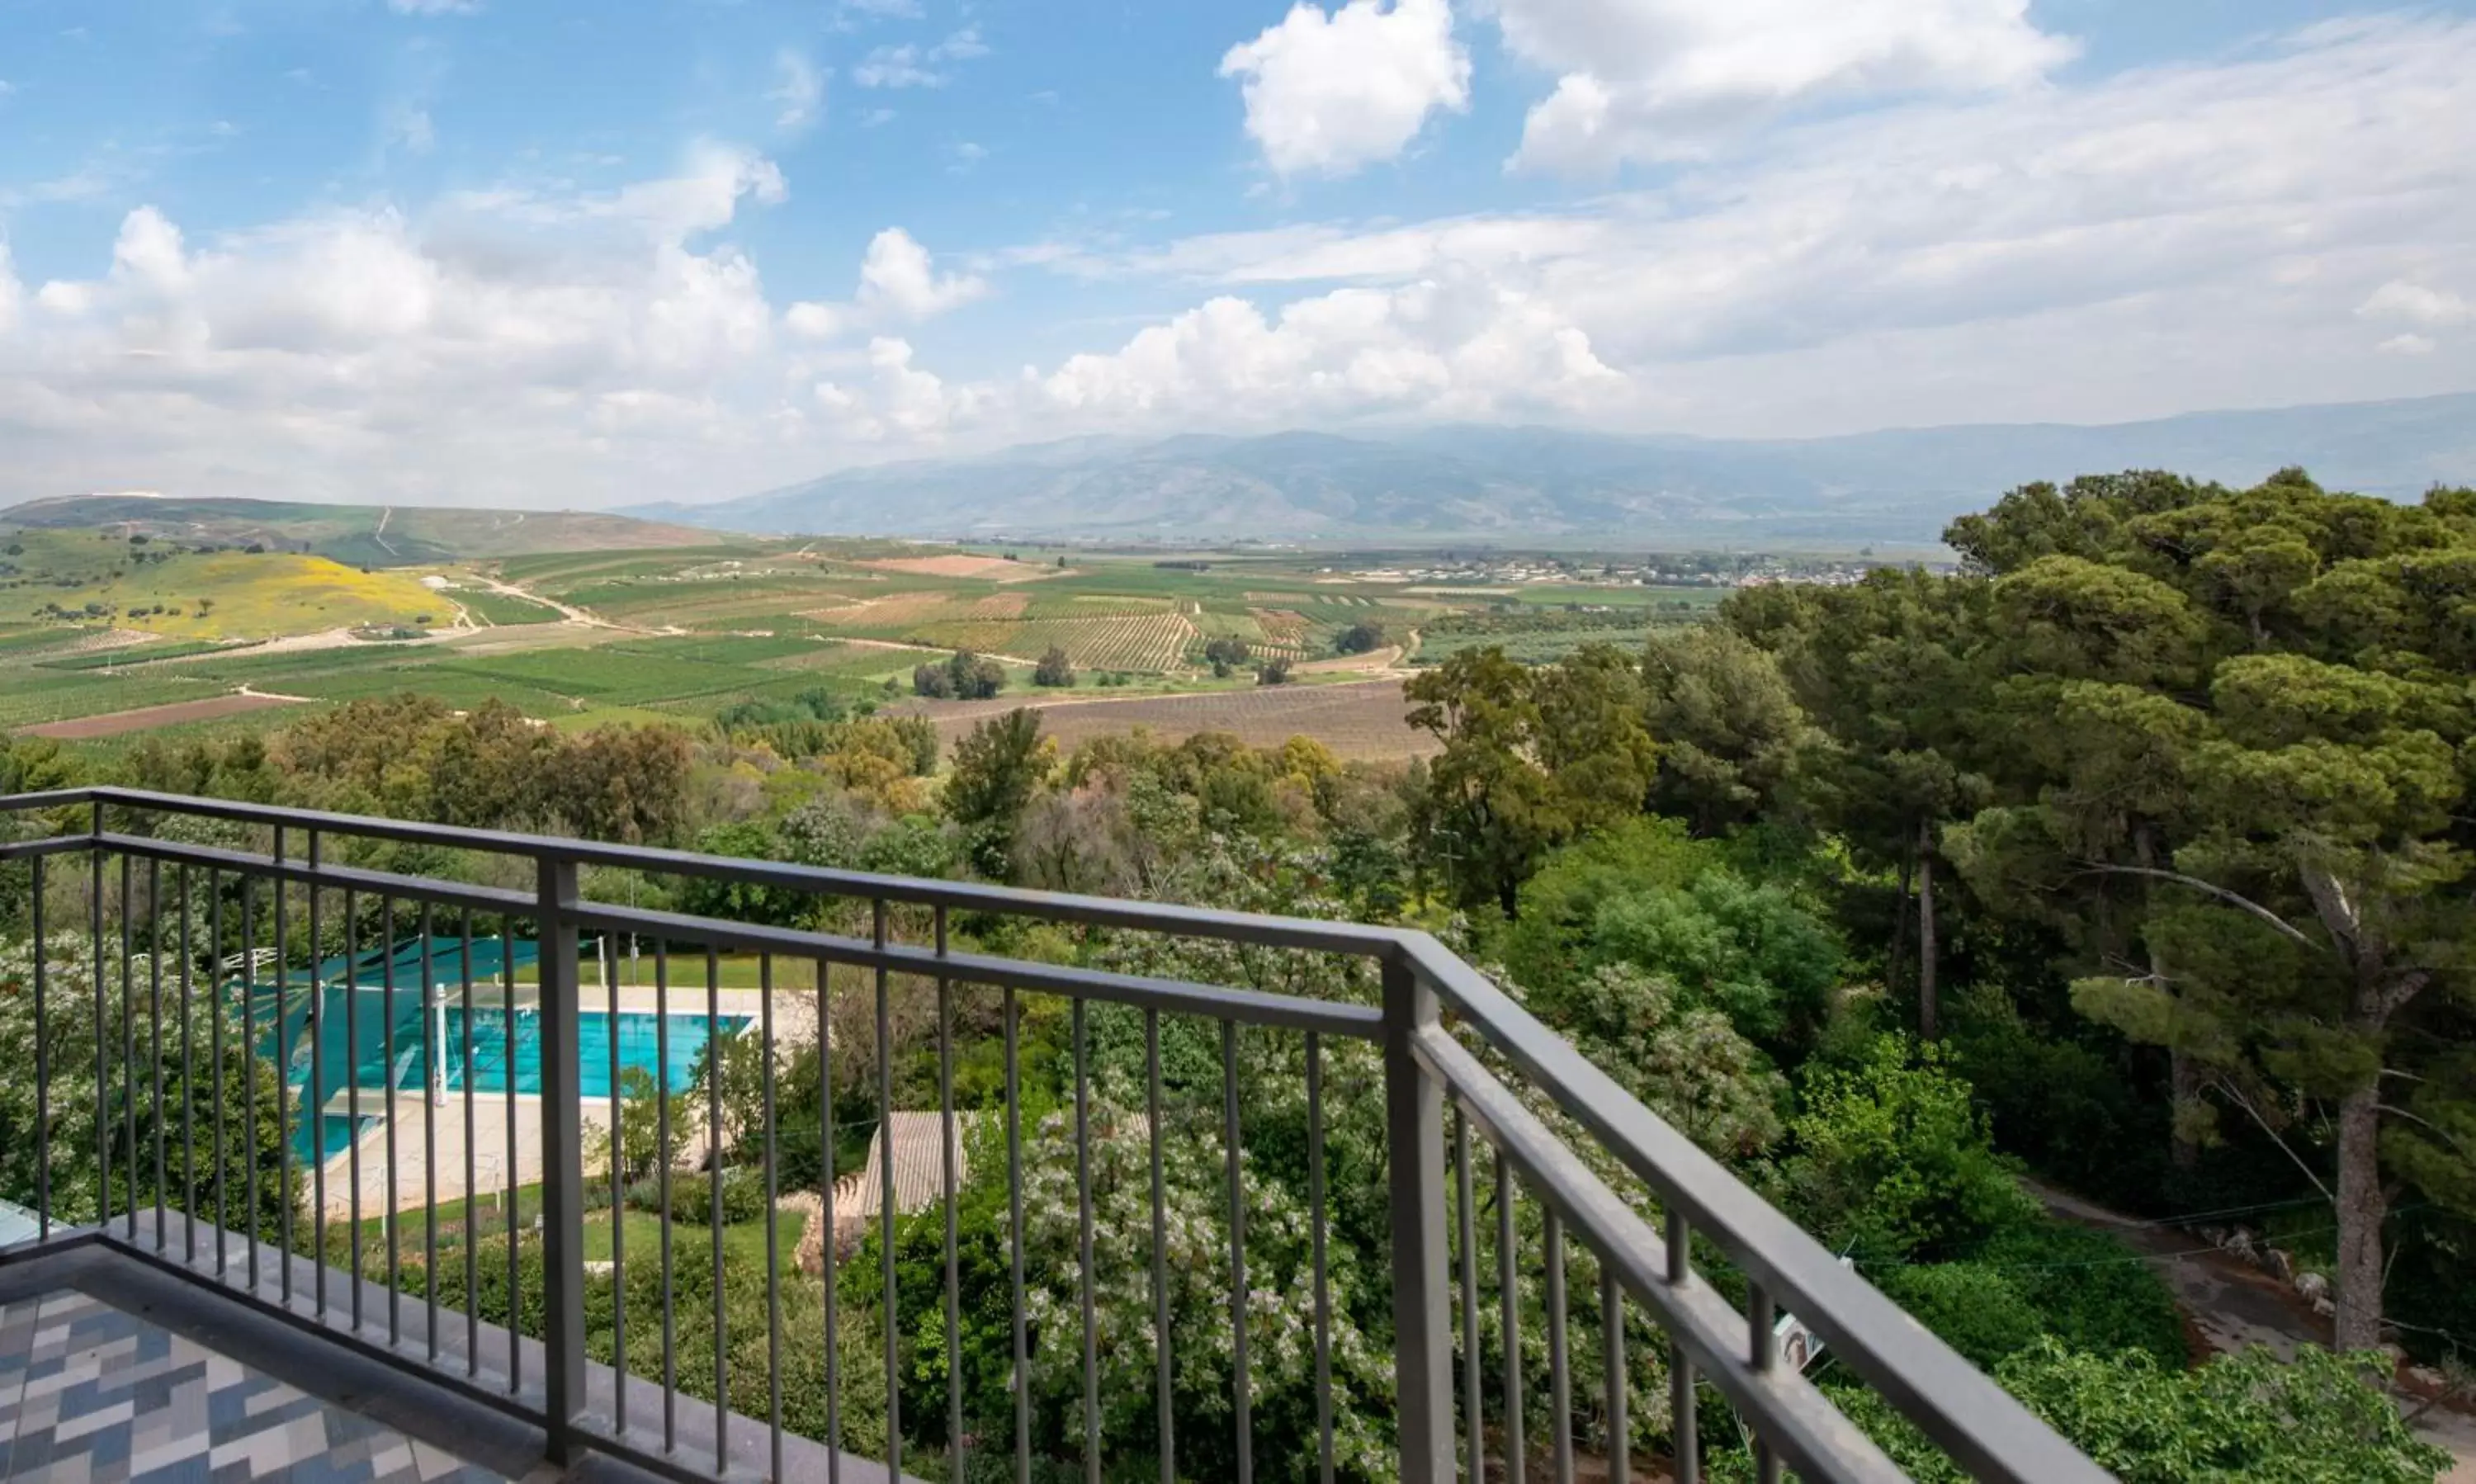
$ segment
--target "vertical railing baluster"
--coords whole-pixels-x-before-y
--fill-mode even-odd
[[[363,1327],[362,1223],[363,1168],[361,1154],[359,1098],[361,1046],[359,1035],[359,947],[357,894],[349,888],[344,892],[344,999],[347,1043],[343,1059],[348,1130],[348,1161],[350,1311],[354,1333],[358,1336]],[[312,1115],[313,1144],[319,1164],[325,1164],[323,1106]]]
[[[946,1324],[950,1476],[959,1484],[968,1477],[964,1426],[959,1276],[959,1131],[955,1107],[953,1028],[953,981],[941,973],[937,982],[939,1040],[939,1091],[941,1115]],[[947,909],[941,903],[933,910],[934,952],[942,961],[950,952]]]
[[[1086,1002],[1078,996],[1073,1001],[1070,1013],[1074,1078],[1078,1244],[1077,1289],[1082,1346],[1084,1463],[1087,1484],[1100,1484],[1102,1473],[1097,1337],[1098,1327],[1094,1289],[1094,1221],[1091,1196],[1090,1097]]]
[[[708,942],[705,957],[707,981],[706,1062],[708,1082],[706,1141],[710,1203],[709,1225],[714,1339],[713,1376],[715,1401],[715,1472],[725,1472],[729,1462],[728,1422],[728,1387],[729,1343],[723,1231],[725,1199],[721,1112],[721,1094],[720,960],[717,947]]]
[[[575,861],[545,853],[537,858],[536,927],[539,942],[537,968],[541,1058],[542,1215],[544,1233],[544,1397],[551,1456],[570,1464],[580,1455],[578,1424],[586,1408],[587,1379],[582,1228],[582,1053],[580,1041],[581,977],[577,911],[580,903],[579,872]]]
[[[162,1027],[161,1024],[163,978],[162,972],[163,939],[161,886],[161,861],[150,856],[147,865],[146,916],[148,933],[150,1034],[150,1083],[155,1171],[154,1247],[159,1256],[167,1250],[165,1224],[168,1214],[168,1162]]]
[[[1228,1197],[1233,1381],[1233,1417],[1238,1484],[1252,1484],[1252,1405],[1249,1345],[1251,1306],[1246,1259],[1246,1210],[1235,1022],[1223,1020],[1224,1119]]]
[[[292,1308],[292,1255],[298,1236],[292,1229],[292,1044],[285,1033],[285,1000],[293,984],[289,972],[289,923],[285,917],[285,903],[292,895],[285,881],[285,827],[276,824],[272,834],[267,889],[275,900],[275,1042],[267,1050],[267,1058],[275,1067],[275,1178],[285,1194],[285,1210],[279,1225],[284,1256],[276,1281],[283,1290],[285,1308]],[[317,1082],[317,1037],[310,1045],[310,1104],[299,1115],[310,1129],[310,1168],[322,1171],[327,1154],[327,1126]],[[314,831],[310,839],[310,1004],[317,1002],[317,835]],[[327,1294],[327,1249],[317,1248],[317,1273],[312,1281],[321,1295]],[[310,1214],[310,1233],[316,1242],[324,1240],[324,1208]]]
[[[1509,1484],[1523,1484],[1526,1472],[1525,1411],[1520,1323],[1521,1302],[1517,1254],[1516,1189],[1501,1149],[1495,1151],[1494,1172],[1497,1198],[1498,1279],[1503,1354],[1505,1476]]]
[[[45,857],[38,854],[31,860],[31,913],[35,1042],[37,1164],[37,1206],[38,1240],[49,1242],[52,1224],[50,1183],[52,1109],[49,1099],[49,1041],[47,1022],[47,947],[44,921]],[[219,1118],[223,1101],[218,1097],[215,1107]]]
[[[628,1431],[629,1354],[627,1336],[627,1294],[625,1237],[627,1211],[622,1072],[622,1001],[614,954],[606,936],[602,961],[608,1009],[607,1059],[611,1207],[610,1222],[612,1251],[614,1387],[614,1430],[624,1439]]]
[[[764,1161],[768,1328],[768,1366],[771,1479],[783,1480],[784,1435],[780,1373],[782,1328],[780,1307],[780,1254],[779,1249],[779,1149],[776,1101],[774,960],[770,952],[759,958],[760,994],[761,1086]]]
[[[462,1011],[461,1044],[464,1128],[464,1292],[467,1332],[467,1377],[478,1377],[480,1371],[479,1337],[480,1310],[478,1213],[481,1196],[478,1178],[478,1125],[476,1101],[475,1023],[472,914],[470,906],[460,909],[459,975]]]
[[[248,1246],[248,1280],[254,1295],[260,1285],[259,1152],[257,1123],[256,1053],[258,1037],[256,1007],[258,997],[255,930],[254,878],[243,872],[238,878],[243,1049],[243,1170]],[[285,1092],[282,1060],[276,1061],[280,1140],[281,1144],[281,1113]],[[282,1002],[278,994],[275,1012],[277,1045],[281,1042]],[[318,1269],[324,1270],[323,1252]]]
[[[108,1057],[108,978],[104,913],[106,879],[103,844],[105,810],[99,800],[93,806],[91,831],[95,844],[90,854],[89,910],[91,934],[91,985],[94,1010],[95,1135],[98,1175],[97,1230],[108,1228],[111,1217],[110,1109]]]
[[[119,959],[121,1001],[121,1103],[128,1183],[123,1227],[125,1240],[136,1243],[139,1180],[139,1150],[136,1118],[136,1044],[135,1015],[136,993],[134,971],[136,902],[134,857],[124,853],[121,857],[119,937]]]
[[[1453,1473],[1451,1331],[1444,1163],[1443,1089],[1422,1068],[1415,1050],[1421,1037],[1439,1023],[1436,995],[1406,962],[1386,961],[1381,968],[1391,1255],[1394,1301],[1396,1385],[1402,1478],[1436,1484]]]
[[[1671,1377],[1671,1441],[1674,1459],[1671,1472],[1676,1484],[1699,1484],[1700,1467],[1694,1362],[1680,1340],[1671,1337],[1670,1351]],[[1665,1218],[1666,1281],[1673,1287],[1682,1288],[1691,1278],[1691,1227],[1685,1213],[1671,1208]]]
[[[1608,1478],[1621,1484],[1631,1480],[1630,1452],[1629,1390],[1624,1325],[1623,1297],[1611,1265],[1603,1255],[1600,1259],[1603,1358],[1605,1373],[1607,1434],[1605,1451],[1609,1462]]]
[[[1546,1256],[1546,1302],[1548,1314],[1550,1389],[1551,1458],[1555,1484],[1572,1484],[1573,1467],[1571,1382],[1563,1222],[1552,1206],[1545,1208],[1544,1242]]]
[[[1747,1284],[1747,1345],[1749,1369],[1759,1375],[1772,1371],[1777,1361],[1776,1306],[1771,1295],[1758,1280]],[[1779,1458],[1757,1423],[1752,1435],[1758,1484],[1778,1484],[1781,1467]]]
[[[1004,1082],[1007,1116],[1009,1246],[1013,1341],[1014,1448],[1017,1484],[1030,1484],[1030,1397],[1031,1376],[1028,1328],[1017,994],[1010,984],[1003,991],[1004,1043]]]
[[[1319,1475],[1322,1484],[1332,1484],[1336,1467],[1332,1399],[1330,1341],[1331,1312],[1328,1267],[1325,1119],[1323,1101],[1323,1065],[1320,1035],[1312,1030],[1304,1035],[1308,1120],[1309,1199],[1314,1313]]]
[[[890,973],[881,961],[875,971],[876,1009],[876,1043],[879,1087],[879,1144],[880,1151],[880,1249],[883,1294],[883,1353],[888,1390],[887,1466],[889,1473],[899,1476],[902,1472],[902,1428],[900,1347],[901,1335],[897,1298],[896,1226],[896,1169],[894,1150]],[[872,944],[880,954],[888,945],[888,905],[883,898],[872,899]]]
[[[519,1143],[517,1102],[519,1042],[516,1012],[515,942],[511,916],[500,914],[500,968],[502,999],[505,1169],[504,1174],[508,1336],[508,1385],[510,1397],[522,1394],[521,1318],[524,1312],[520,1263]]]
[[[382,1228],[386,1249],[388,1342],[392,1348],[401,1342],[401,1251],[398,1125],[400,1121],[401,1095],[396,1069],[396,951],[393,939],[396,917],[394,898],[381,896],[382,1015],[381,1044],[382,1076],[385,1125],[384,1132],[384,1196]]]
[[[1453,1154],[1457,1195],[1461,1323],[1464,1350],[1462,1368],[1464,1422],[1468,1452],[1466,1475],[1471,1484],[1481,1484],[1485,1476],[1483,1386],[1474,1189],[1472,1167],[1469,1119],[1457,1102],[1454,1109]]]
[[[822,1261],[827,1432],[827,1484],[839,1484],[841,1452],[838,1322],[839,1232],[835,1200],[838,1176],[838,1151],[832,1076],[832,1040],[830,1021],[830,965],[823,959],[816,961],[816,1004],[821,1106],[821,1137],[823,1165],[820,1218],[825,1227]]]
[[[433,944],[435,922],[433,903],[421,903],[418,925],[419,937],[421,1045],[420,1089],[424,1127],[424,1239],[425,1337],[427,1360],[434,1366],[439,1354],[437,1282],[437,1131],[436,1105],[444,1094],[443,1048],[437,1045],[436,1022],[444,1016]]]
[[[661,1276],[661,1313],[663,1409],[663,1449],[667,1453],[677,1450],[677,1386],[673,1211],[673,1165],[668,1023],[668,942],[660,939],[656,945],[656,989],[657,1197],[660,1209],[659,1258]]]
[[[1173,1351],[1167,1268],[1166,1204],[1163,1155],[1163,1108],[1158,1010],[1147,1006],[1145,1013],[1149,1148],[1151,1205],[1156,1401],[1162,1484],[1176,1484]]]
[[[209,934],[212,1017],[210,1024],[210,1051],[214,1072],[213,1126],[216,1272],[217,1281],[227,1281],[229,1271],[229,1141],[227,1114],[229,1081],[224,1028],[228,1013],[222,969],[223,913],[219,872],[210,867],[208,873]],[[245,1016],[240,1031],[245,1048],[250,1033]],[[254,1095],[245,1078],[243,1087]]]
[[[314,1309],[322,1321],[328,1309],[328,1270],[331,1265],[328,1239],[327,1156],[324,1120],[326,1092],[324,1037],[326,986],[324,974],[321,896],[317,878],[324,859],[320,832],[308,832],[306,855],[310,876],[307,891],[309,988],[306,1020],[310,1041],[310,1071],[303,1120],[310,1134],[312,1194],[311,1231],[315,1259],[312,1281]],[[279,1129],[286,1202],[285,1292],[289,1302],[292,1234],[290,1226],[291,1135],[285,1115]],[[283,1028],[289,980],[279,958],[276,1015],[280,1083],[288,1090],[290,1049]],[[273,882],[280,903],[285,889],[280,875]]]
[[[196,1101],[193,1033],[194,940],[192,931],[188,866],[184,861],[177,866],[177,889],[180,899],[180,964],[179,1005],[181,1041],[185,1261],[194,1266],[196,1259],[196,1229],[197,1197],[195,1126]]]

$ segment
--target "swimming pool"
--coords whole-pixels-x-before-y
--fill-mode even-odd
[[[311,1145],[312,1133],[307,1124],[297,1130],[293,1141],[295,1151],[305,1158],[330,1158],[349,1149],[359,1133],[380,1123],[376,1117],[365,1116],[357,1121],[349,1117],[326,1116],[316,1120],[318,1147],[314,1151]]]
[[[392,1048],[384,997],[331,984],[323,989],[319,1086],[313,1089],[308,990],[289,993],[279,1028],[271,986],[253,1003],[253,1017],[262,1029],[260,1053],[284,1060],[289,1084],[299,1095],[302,1112],[293,1128],[294,1150],[306,1161],[329,1157],[351,1146],[356,1124],[348,1117],[323,1113],[350,1084],[363,1089],[365,1110],[384,1102],[383,1087],[417,1092],[427,1084],[425,1050],[433,1051],[450,1095],[464,1091],[466,1015],[460,1003],[444,1006],[442,1022],[424,1018],[418,991],[405,990],[393,997]],[[654,1013],[587,1011],[578,1015],[581,1096],[610,1097],[613,1038],[622,1067],[655,1073],[673,1093],[687,1090],[713,1031],[734,1035],[750,1022],[747,1016],[721,1016],[710,1024],[701,1012],[675,1012],[668,1017],[667,1035]],[[482,1098],[514,1092],[537,1096],[541,1086],[542,1049],[539,1011],[520,1005],[511,1015],[504,1008],[476,1006],[471,1015],[472,1091]],[[426,1047],[425,1032],[439,1037],[435,1049]]]
[[[623,1012],[615,1018],[606,1012],[582,1012],[578,1017],[582,1095],[590,1099],[610,1097],[612,1040],[615,1033],[621,1067],[657,1073],[668,1089],[677,1093],[689,1087],[712,1028],[730,1036],[748,1025],[747,1017],[720,1017],[711,1027],[704,1014],[670,1014],[666,1048],[658,1016],[648,1012]],[[510,1062],[506,1011],[477,1008],[471,1015],[474,1090],[478,1093],[507,1093]],[[515,1092],[536,1094],[540,1091],[542,1055],[539,1016],[522,1008],[516,1013],[512,1060]],[[463,1043],[466,1017],[459,1005],[445,1010],[446,1088],[459,1092],[464,1086]],[[418,1075],[396,1085],[420,1085]]]

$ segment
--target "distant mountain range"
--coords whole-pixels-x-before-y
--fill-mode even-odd
[[[76,529],[102,528],[166,540],[236,547],[260,544],[275,550],[310,553],[354,565],[375,567],[581,550],[653,549],[709,543],[711,530],[655,523],[616,514],[585,512],[533,512],[318,504],[122,493],[63,497],[33,501],[0,511],[0,528]]]
[[[2253,482],[2281,466],[2303,465],[2328,487],[2411,499],[2434,483],[2476,482],[2476,393],[2414,400],[2199,413],[2122,425],[1983,425],[1900,430],[1804,440],[1721,440],[1461,425],[1367,437],[1298,432],[1252,437],[1188,435],[1153,440],[1089,438],[1014,448],[989,456],[869,466],[712,505],[646,505],[623,512],[648,519],[762,533],[857,533],[974,538],[1069,536],[1164,541],[1433,537],[1527,542],[1549,538],[1933,542],[1946,522],[2024,482],[2132,468],[2161,468],[2230,482]]]

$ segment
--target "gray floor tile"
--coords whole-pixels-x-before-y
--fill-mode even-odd
[[[21,1484],[232,1484],[273,1479],[367,1484],[452,1479],[486,1484],[502,1477],[408,1438],[372,1419],[313,1397],[83,1293],[64,1289],[0,1307],[0,1479]]]

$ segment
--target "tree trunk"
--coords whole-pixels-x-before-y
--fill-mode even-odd
[[[2187,1052],[2179,1046],[2169,1044],[2171,1116],[2180,1115],[2184,1108],[2198,1101],[2200,1093],[2200,1075]],[[2172,1168],[2181,1173],[2189,1174],[2197,1170],[2201,1151],[2199,1142],[2190,1135],[2180,1116],[2175,1116],[2170,1127],[2170,1161]]]
[[[1912,908],[1914,867],[1914,857],[1904,856],[1899,869],[1899,885],[1894,917],[1894,931],[1886,977],[1886,989],[1895,994],[1900,986],[1900,977],[1908,950],[1908,927]]]
[[[2200,1070],[2170,1029],[2168,1042],[2170,1084],[2170,1165],[2179,1173],[2190,1174],[2197,1169],[2201,1152],[2200,1143],[2189,1133],[2181,1116],[2184,1110],[2199,1100],[2201,1087]],[[2141,929],[2146,945],[2151,978],[2164,990],[2172,987],[2166,957],[2148,932],[2157,909],[2157,889],[2154,880],[2142,888]],[[2159,869],[2159,856],[2150,823],[2143,821],[2136,825],[2133,835],[2138,863],[2144,870]]]
[[[2338,1241],[2335,1342],[2341,1350],[2370,1349],[2379,1345],[2383,1299],[2383,1228],[2388,1199],[2381,1185],[2378,1165],[2378,1084],[2370,1082],[2341,1099],[2339,1107],[2337,1152],[2337,1200]]]
[[[1921,1038],[1931,1042],[1939,1038],[1939,1014],[1937,974],[1937,935],[1930,824],[1920,824],[1918,868],[1919,929],[1919,1022]]]

